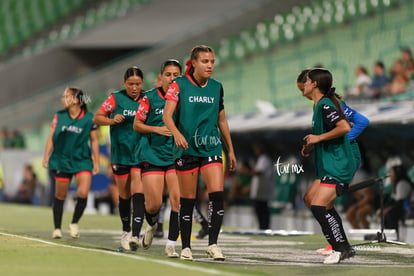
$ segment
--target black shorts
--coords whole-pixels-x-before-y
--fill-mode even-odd
[[[68,181],[70,182],[73,176],[74,175],[78,175],[82,173],[87,173],[92,174],[92,172],[88,171],[82,171],[74,173],[68,173],[56,170],[52,172],[54,173],[54,178],[55,180],[64,181]]]
[[[168,173],[176,173],[175,164],[173,164],[166,166],[159,166],[146,162],[144,162],[140,164],[141,172],[141,174],[142,176],[152,174],[162,174],[164,175]]]
[[[330,177],[326,176],[325,176],[321,178],[320,186],[322,186],[331,187],[336,189],[336,193],[338,197],[347,193],[348,193],[349,184],[345,183],[342,183]]]
[[[223,161],[221,155],[218,155],[206,157],[202,157],[186,155],[183,155],[183,156],[175,161],[175,167],[178,172],[183,173],[190,173],[196,171],[201,170],[207,167],[216,165],[221,166],[222,166]]]
[[[127,177],[130,175],[130,171],[133,170],[140,170],[139,166],[125,165],[115,164],[113,164],[111,165],[114,176],[115,177],[120,178]]]

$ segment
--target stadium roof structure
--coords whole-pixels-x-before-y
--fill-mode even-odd
[[[277,111],[273,113],[242,114],[229,116],[228,120],[231,132],[240,132],[238,133],[248,132],[270,130],[280,130],[287,131],[292,130],[307,129],[311,128],[312,114],[312,108],[299,110]],[[370,126],[381,125],[408,125],[414,123],[414,101],[388,102],[351,103],[351,107],[367,117],[371,121]]]

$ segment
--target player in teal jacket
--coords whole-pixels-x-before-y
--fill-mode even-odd
[[[90,188],[92,176],[92,172],[99,173],[99,149],[96,131],[96,126],[93,122],[93,114],[88,112],[83,91],[76,88],[67,88],[62,97],[62,104],[64,109],[60,111],[54,116],[50,133],[47,139],[43,161],[43,166],[53,171],[55,176],[56,192],[53,207],[53,216],[55,229],[52,235],[53,238],[62,238],[61,226],[63,211],[63,206],[70,184],[72,177],[75,176],[77,187],[77,200],[71,224],[69,226],[71,238],[76,238],[80,237],[79,232],[78,223],[85,209]]]
[[[225,260],[221,250],[217,245],[218,236],[222,223],[224,211],[223,205],[224,199],[224,177],[222,165],[222,140],[227,148],[229,169],[234,170],[236,166],[236,160],[227,120],[225,115],[223,99],[223,88],[221,83],[211,78],[214,68],[215,57],[212,48],[202,45],[193,48],[185,75],[178,77],[171,85],[167,93],[163,119],[165,124],[173,135],[175,144],[180,150],[176,152],[176,166],[180,187],[180,227],[182,243],[181,259],[188,260],[193,260],[190,240],[192,225],[192,217],[196,194],[196,189],[198,174],[200,173],[206,185],[209,196],[209,245],[207,251],[207,256],[216,260]],[[173,115],[175,111],[177,116],[174,121]]]

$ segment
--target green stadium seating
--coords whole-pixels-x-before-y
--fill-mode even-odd
[[[9,51],[27,41],[33,40],[36,35],[44,31],[52,25],[58,25],[60,19],[67,17],[74,11],[81,8],[93,0],[17,0],[4,0],[0,2],[0,21],[0,35],[3,41],[0,46],[0,56],[4,56]],[[46,38],[38,38],[38,41],[32,41],[31,45],[21,49],[21,54],[27,55],[43,49],[48,46],[52,45],[79,33],[98,24],[116,17],[124,15],[132,8],[147,2],[151,0],[113,0],[109,1],[104,1],[95,8],[89,10],[85,13],[80,15],[69,25],[65,24],[58,28],[58,30],[52,28]]]
[[[414,8],[406,3],[409,9],[399,8],[393,9],[406,2],[394,0],[323,0],[299,7],[294,7],[290,13],[276,14],[272,21],[265,21],[257,23],[255,29],[242,30],[240,36],[233,38],[224,38],[217,48],[220,65],[227,62],[244,69],[234,70],[227,66],[222,70],[217,70],[216,76],[226,84],[226,97],[234,99],[238,102],[233,105],[235,109],[228,108],[228,113],[237,112],[255,112],[254,102],[256,98],[250,95],[254,91],[260,91],[260,99],[272,102],[275,107],[284,109],[306,105],[297,93],[287,93],[295,89],[294,82],[295,75],[303,68],[321,64],[331,69],[335,76],[334,83],[340,94],[344,94],[344,88],[353,83],[354,78],[353,73],[356,66],[361,65],[371,68],[374,61],[382,57],[387,49],[383,60],[386,64],[391,64],[393,60],[399,53],[399,44],[411,45],[409,40],[414,34],[414,23],[409,10]],[[297,38],[306,37],[306,43],[296,43]],[[241,79],[238,86],[234,84],[234,78]],[[303,30],[301,24],[306,27]],[[272,50],[277,47],[277,51]]]

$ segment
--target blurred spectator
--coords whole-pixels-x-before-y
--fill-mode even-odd
[[[407,91],[414,91],[414,60],[411,49],[407,47],[402,47],[401,50],[401,59],[403,63],[407,76],[408,80],[407,89]]]
[[[403,165],[392,166],[390,173],[390,179],[392,183],[393,187],[391,198],[387,200],[384,204],[384,225],[386,229],[395,229],[397,233],[397,238],[399,235],[399,222],[404,221],[406,210],[407,202],[409,202],[414,185],[413,184],[408,176],[406,169]]]
[[[18,189],[17,194],[13,197],[9,197],[5,199],[6,201],[11,202],[26,204],[32,204],[34,200],[35,192],[36,188],[41,184],[38,183],[36,174],[35,174],[31,165],[25,165],[23,171],[23,179]]]
[[[386,94],[386,91],[387,85],[389,81],[387,76],[386,76],[384,63],[381,61],[376,61],[374,64],[373,71],[373,75],[371,84],[369,87],[371,91],[373,98],[380,98],[381,96]]]
[[[257,160],[253,170],[253,175],[251,188],[250,192],[250,196],[253,201],[254,207],[255,212],[259,223],[259,229],[265,230],[270,228],[270,208],[269,203],[274,197],[274,168],[272,160],[266,152],[264,146],[260,144],[254,144],[253,147],[254,152],[257,157]]]
[[[355,69],[355,73],[356,79],[355,86],[348,89],[347,90],[347,96],[353,97],[357,97],[362,96],[369,97],[371,96],[369,92],[369,87],[371,84],[371,79],[366,68],[363,66],[359,66]]]
[[[370,224],[367,217],[375,212],[379,207],[379,195],[376,190],[376,188],[371,186],[357,191],[352,194],[356,202],[348,208],[346,213],[346,217],[349,222],[354,229],[361,229],[359,228],[370,229]]]
[[[398,60],[395,60],[390,70],[391,80],[387,90],[388,90],[391,95],[399,94],[404,93],[406,92],[408,83],[409,83],[409,78],[406,70],[405,69],[403,61],[400,59],[396,59]]]
[[[13,147],[13,141],[12,141],[10,133],[7,127],[2,127],[1,134],[2,145],[2,149],[9,149]]]
[[[115,183],[112,168],[110,164],[109,164],[106,169],[105,174],[109,181],[109,184],[107,190],[99,194],[95,197],[94,206],[98,211],[100,208],[100,204],[104,203],[108,204],[109,208],[109,213],[112,214],[118,214],[118,205],[119,195],[117,187]]]
[[[229,203],[238,205],[239,204],[249,204],[251,183],[253,171],[248,161],[243,159],[241,162],[238,162],[238,167],[230,187],[229,196]]]
[[[11,141],[12,139],[12,147],[18,149],[24,149],[26,145],[25,146],[25,141],[24,137],[20,132],[19,130],[15,129],[12,132]]]
[[[414,69],[414,61],[411,49],[408,47],[401,47],[401,58],[404,68],[408,71],[412,72]]]
[[[0,165],[0,202],[3,201],[3,192],[4,184],[3,177],[3,173],[1,163]]]

